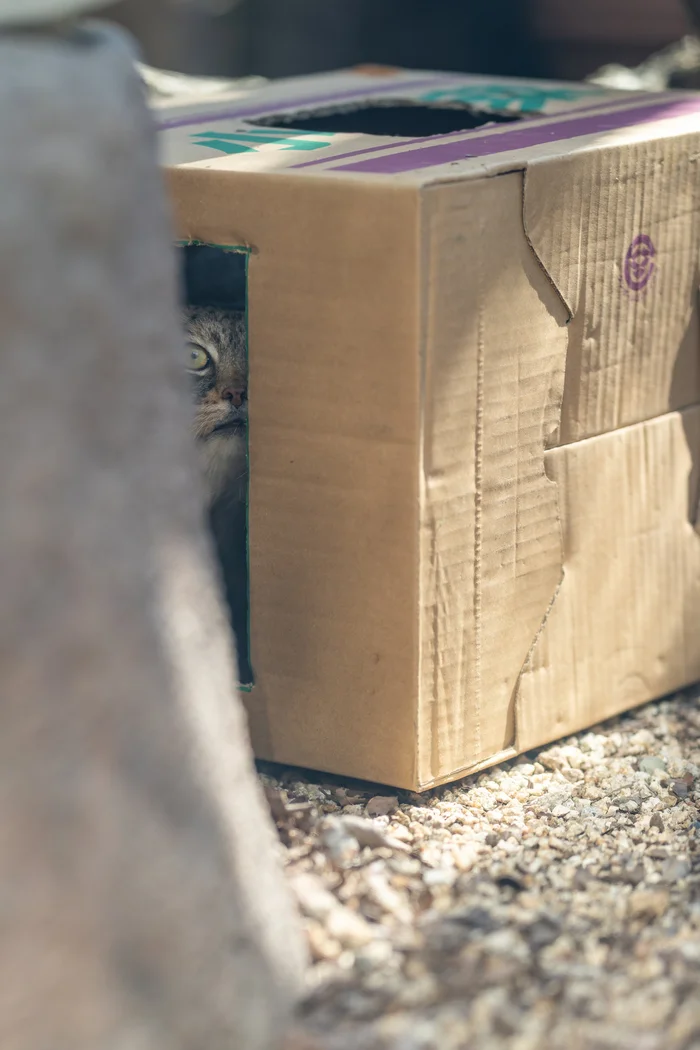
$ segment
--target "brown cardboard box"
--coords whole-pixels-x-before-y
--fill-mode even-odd
[[[247,698],[259,756],[412,788],[427,788],[545,743],[700,678],[700,540],[695,527],[700,446],[700,368],[697,297],[700,238],[700,96],[613,93],[594,88],[404,72],[390,76],[348,72],[272,85],[251,99],[159,112],[162,152],[181,238],[249,248],[251,654],[257,682]],[[523,119],[450,132],[445,121],[468,122],[477,110]],[[400,138],[391,136],[391,120],[402,121]],[[362,135],[363,124],[383,133]]]

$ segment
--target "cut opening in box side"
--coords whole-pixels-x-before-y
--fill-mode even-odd
[[[193,404],[195,437],[204,479],[209,522],[217,556],[232,630],[235,637],[240,688],[249,690],[255,685],[250,648],[249,498],[248,339],[248,249],[241,246],[180,242],[181,300],[185,338],[185,364],[190,381]]]
[[[524,115],[503,109],[486,109],[465,103],[453,102],[428,103],[401,99],[389,99],[341,106],[309,109],[266,116],[249,122],[255,126],[291,129],[299,132],[339,133],[389,137],[429,137],[473,130],[522,120]]]

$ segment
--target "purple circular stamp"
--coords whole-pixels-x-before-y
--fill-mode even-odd
[[[655,258],[656,250],[650,237],[645,234],[639,234],[632,241],[625,255],[623,273],[625,283],[632,292],[640,292],[647,286],[655,271],[656,267]]]

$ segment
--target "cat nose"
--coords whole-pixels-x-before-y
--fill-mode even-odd
[[[223,399],[231,401],[236,407],[240,407],[246,398],[246,387],[228,387],[222,391],[222,395]]]

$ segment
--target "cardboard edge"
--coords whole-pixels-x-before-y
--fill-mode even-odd
[[[542,470],[554,488],[556,507],[555,529],[557,534],[560,554],[560,564],[559,579],[533,638],[514,685],[511,698],[511,703],[513,714],[513,742],[512,755],[520,754],[519,706],[518,701],[521,679],[529,666],[534,652],[545,630],[561,590],[565,573],[563,532],[560,495],[557,483],[549,474],[547,468],[547,460],[548,442],[545,434],[542,449]],[[566,313],[565,326],[571,322],[574,312],[571,304],[564,295],[545,265],[535,247],[528,230],[527,211],[528,164],[521,167],[522,175],[522,218],[523,232],[531,253],[542,274],[557,297]],[[557,433],[561,426],[561,416],[566,368],[567,347],[565,348],[562,366],[562,385],[557,402]]]
[[[518,757],[519,752],[515,746],[503,750],[486,759],[460,767],[452,773],[422,781],[414,785],[413,790],[419,793],[426,792],[434,788],[454,783]]]
[[[525,164],[521,169],[523,173],[522,184],[522,206],[523,228],[525,237],[533,255],[537,262],[542,272],[559,298],[568,315],[566,324],[570,323],[574,315],[574,309],[550,273],[535,246],[530,234],[527,217],[527,198],[529,165]]]
[[[554,526],[557,536],[560,555],[559,578],[540,622],[514,684],[511,696],[511,706],[513,714],[513,746],[510,752],[510,757],[520,754],[519,708],[518,701],[521,678],[530,664],[533,654],[546,627],[562,587],[565,573],[564,554],[564,544],[560,495],[557,483],[549,474],[547,468],[548,441],[545,433],[542,448],[542,467],[544,475],[553,487],[556,507],[556,517]],[[522,165],[522,219],[523,233],[533,258],[550,288],[554,292],[566,314],[564,324],[568,325],[573,317],[573,310],[539,255],[529,234],[527,219],[527,208],[528,164]],[[567,347],[565,347],[561,371],[562,383],[557,400],[557,433],[560,429],[566,367]],[[507,756],[502,757],[497,761],[504,761]]]

